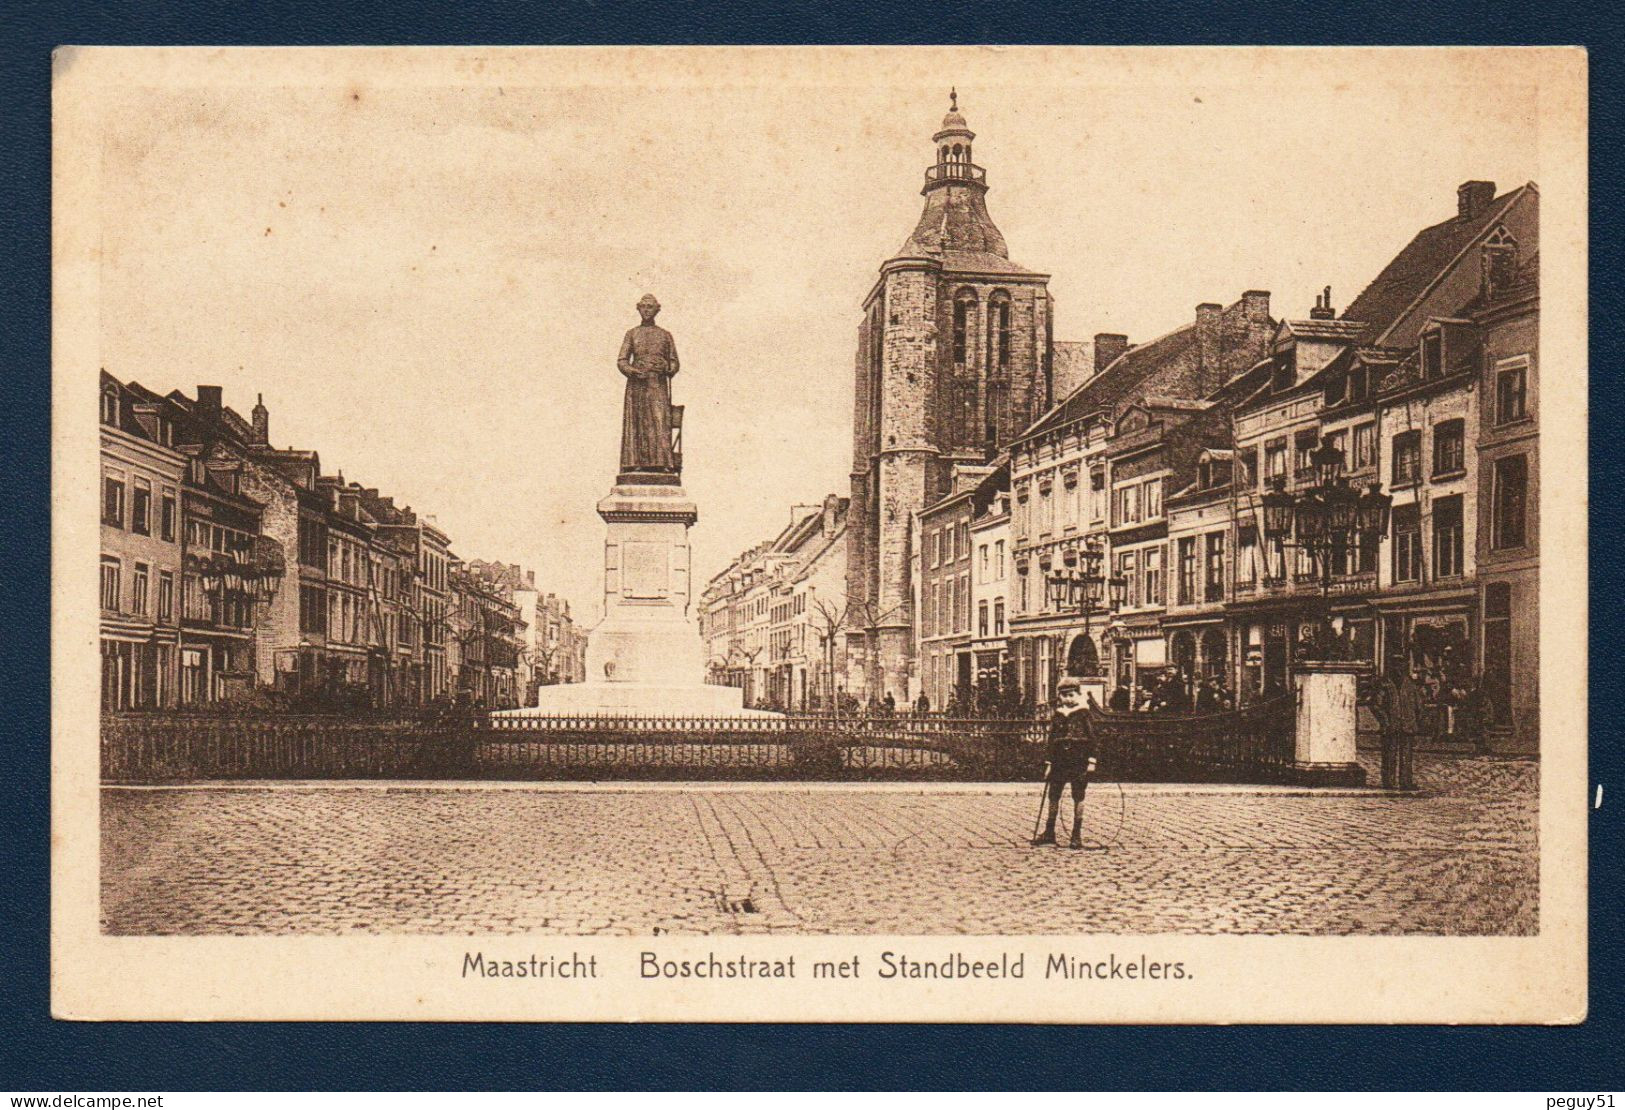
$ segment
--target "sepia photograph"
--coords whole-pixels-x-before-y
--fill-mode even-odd
[[[606,49],[62,50],[56,55],[56,763],[58,1008],[66,1016],[918,1017],[927,1020],[1579,1020],[1584,1016],[1585,480],[1563,464],[1585,452],[1585,55],[1558,50]],[[378,962],[349,984],[331,971],[357,951]],[[183,962],[197,969],[196,992],[155,982]],[[548,984],[498,998],[502,978]]]

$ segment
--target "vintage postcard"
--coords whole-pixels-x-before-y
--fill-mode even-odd
[[[1586,58],[1575,49],[596,48],[588,49],[63,49],[54,58],[54,1013],[65,1019],[386,1019],[1569,1023],[1586,1014],[1586,491]]]

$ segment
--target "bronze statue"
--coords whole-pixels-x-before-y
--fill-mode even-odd
[[[624,473],[650,472],[668,474],[677,473],[677,462],[673,452],[670,380],[678,371],[679,363],[672,334],[653,323],[661,307],[655,296],[645,294],[636,305],[643,323],[629,330],[623,339],[617,362],[618,369],[626,377],[620,469]]]

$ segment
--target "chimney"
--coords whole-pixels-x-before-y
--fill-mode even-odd
[[[839,497],[832,492],[825,497],[822,508],[822,533],[826,538],[833,536],[836,529],[839,507]]]
[[[1458,219],[1471,219],[1483,212],[1493,200],[1496,192],[1494,182],[1470,180],[1458,186]]]
[[[1270,292],[1261,290],[1250,290],[1241,294],[1248,346],[1248,356],[1246,361],[1249,365],[1267,356],[1270,342],[1273,337],[1273,328],[1270,318]]]
[[[259,393],[255,407],[252,411],[252,434],[251,443],[264,446],[269,446],[268,431],[268,423],[269,417],[268,410],[263,404],[263,395]]]
[[[1311,311],[1310,318],[1314,320],[1330,320],[1335,319],[1336,313],[1331,303],[1330,286],[1327,286],[1317,298],[1315,306]]]
[[[1221,365],[1221,322],[1222,306],[1214,303],[1203,303],[1196,306],[1195,324],[1198,352],[1198,363],[1204,395],[1223,384],[1223,373]]]
[[[1126,335],[1111,333],[1097,333],[1093,338],[1094,372],[1098,374],[1129,349]]]
[[[200,417],[206,421],[215,422],[220,421],[223,407],[223,387],[199,384],[197,388],[197,410]]]

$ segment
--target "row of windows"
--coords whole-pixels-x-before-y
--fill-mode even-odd
[[[1157,477],[1140,482],[1114,486],[1112,502],[1112,528],[1160,520],[1163,514],[1162,503],[1163,478]]]
[[[1429,578],[1454,578],[1466,573],[1463,498],[1460,494],[1432,499],[1425,535],[1420,505],[1413,501],[1392,507],[1390,573],[1395,583],[1411,583]],[[1202,536],[1181,537],[1174,543],[1174,603],[1184,605],[1225,601],[1227,574],[1225,532],[1214,531]],[[1490,472],[1490,543],[1493,550],[1519,549],[1528,543],[1528,462],[1523,454],[1497,459]],[[1318,570],[1308,549],[1289,546],[1290,536],[1262,545],[1255,525],[1238,528],[1234,578],[1238,588],[1251,589],[1261,577],[1268,583],[1285,582],[1290,561],[1292,575],[1301,580],[1314,577]],[[1113,574],[1124,579],[1124,606],[1130,609],[1166,603],[1162,546],[1120,551],[1113,556]],[[1377,573],[1378,547],[1375,537],[1364,537],[1356,547],[1330,552],[1332,577]],[[1018,612],[1030,612],[1029,576],[1024,573],[1018,577]],[[1043,589],[1041,580],[1032,590]]]
[[[924,611],[922,615],[923,634],[927,636],[946,635],[967,631],[969,626],[971,586],[969,573],[931,583],[926,587],[922,599]]]
[[[1004,636],[1006,629],[1005,598],[997,597],[992,600],[991,611],[992,618],[990,634],[990,603],[984,599],[977,603],[977,635],[982,638],[993,636]]]
[[[128,592],[126,596],[122,559],[116,556],[102,555],[100,570],[100,606],[106,612],[153,618],[159,623],[172,622],[174,615],[174,574],[169,571],[158,571],[155,596],[152,587],[152,574],[150,563],[134,562],[131,568]]]
[[[1085,509],[1090,523],[1104,521],[1106,512],[1105,472],[1103,467],[1090,468],[1087,495],[1074,474],[1060,477],[1058,486],[1054,475],[1022,482],[1013,511],[1014,531],[1018,541],[1034,534],[1045,535],[1083,526]]]
[[[101,519],[103,524],[127,530],[139,535],[152,535],[154,528],[153,488],[150,480],[140,477],[133,478],[133,488],[128,490],[128,505],[126,483],[122,475],[104,474]],[[177,503],[175,491],[167,487],[162,490],[158,506],[156,526],[159,538],[168,543],[176,540]]]
[[[961,521],[928,533],[925,537],[926,551],[930,558],[930,567],[935,568],[970,557],[971,545],[969,535],[969,523]]]
[[[1437,478],[1458,475],[1465,472],[1464,437],[1464,422],[1458,418],[1437,423],[1432,430],[1432,457],[1431,476]],[[1421,480],[1423,472],[1423,434],[1419,428],[1395,434],[1392,444],[1391,484],[1396,487],[1413,484]]]
[[[1005,540],[997,540],[991,545],[984,543],[978,544],[978,582],[985,583],[1002,580],[1006,577],[1005,562]]]

